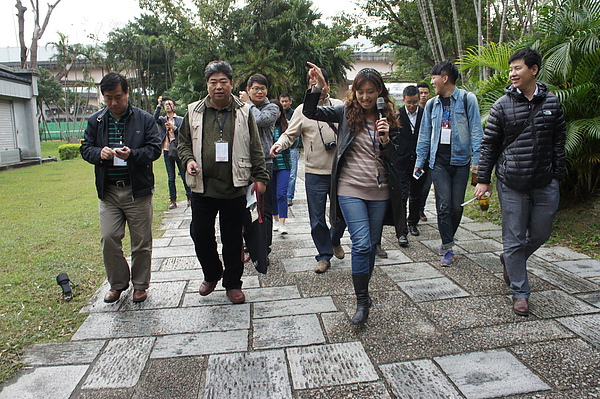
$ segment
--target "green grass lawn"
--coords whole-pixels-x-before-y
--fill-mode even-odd
[[[0,284],[4,293],[0,296],[0,382],[12,376],[21,366],[20,356],[27,345],[35,343],[68,340],[88,315],[78,313],[104,280],[105,274],[101,255],[99,225],[97,212],[98,200],[93,179],[93,166],[79,158],[74,160],[54,162],[18,169],[0,172],[0,271]],[[156,191],[154,198],[154,231],[159,226],[168,202],[167,180],[163,159],[155,161]],[[73,292],[77,295],[69,302],[63,302],[60,288],[56,282],[56,275],[65,271],[76,286]],[[62,142],[43,142],[43,157],[58,153],[57,148]],[[127,239],[125,251],[129,252]]]

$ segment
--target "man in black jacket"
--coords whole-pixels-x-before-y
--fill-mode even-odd
[[[475,196],[479,198],[491,192],[490,181],[492,170],[496,165],[497,189],[502,211],[503,254],[499,257],[504,267],[504,280],[513,293],[513,311],[519,316],[528,316],[530,290],[526,266],[527,259],[549,238],[553,222],[559,203],[559,181],[565,174],[565,143],[566,127],[561,106],[557,97],[549,91],[546,85],[535,79],[541,68],[541,55],[530,49],[523,49],[514,53],[509,59],[511,84],[505,88],[506,94],[495,103],[491,110],[482,143]]]
[[[143,302],[147,297],[147,290],[150,282],[152,242],[152,195],[154,191],[154,177],[152,169],[153,162],[161,156],[161,141],[154,118],[148,113],[132,106],[129,102],[129,88],[126,80],[122,75],[110,72],[99,83],[107,107],[89,117],[84,140],[80,149],[83,159],[95,165],[96,184],[99,200],[99,210],[102,248],[105,268],[111,288],[103,300],[108,303],[116,302],[120,297],[122,292],[128,288],[130,279],[134,285],[133,302]],[[125,233],[125,223],[129,226],[131,241],[131,271],[122,251],[122,239]]]

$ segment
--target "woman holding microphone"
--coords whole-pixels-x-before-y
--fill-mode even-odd
[[[309,62],[311,69],[309,73],[318,82],[306,93],[303,112],[307,118],[338,124],[337,146],[332,169],[330,217],[331,224],[335,223],[337,213],[340,209],[348,227],[352,243],[352,278],[357,301],[357,310],[351,321],[356,325],[364,324],[367,320],[371,304],[368,287],[374,267],[376,244],[380,239],[384,217],[386,213],[390,196],[387,183],[387,174],[382,161],[383,152],[395,150],[389,143],[390,128],[397,128],[398,124],[391,98],[379,72],[371,68],[362,69],[355,77],[351,89],[347,94],[343,105],[324,107],[317,107],[321,89],[326,83],[319,67]]]

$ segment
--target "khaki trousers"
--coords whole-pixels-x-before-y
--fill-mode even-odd
[[[101,234],[101,240],[104,263],[109,283],[112,289],[119,290],[127,289],[131,279],[135,290],[146,290],[149,286],[151,275],[152,234],[152,221],[153,213],[152,194],[141,198],[133,199],[131,186],[121,187],[106,185],[104,193],[104,199],[99,201],[99,211]],[[125,234],[125,226],[126,222],[129,228],[131,243],[131,271],[125,258],[122,247],[122,240]]]

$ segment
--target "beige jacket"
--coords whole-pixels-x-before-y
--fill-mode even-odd
[[[296,108],[287,129],[276,142],[284,149],[288,149],[301,134],[305,155],[305,172],[320,175],[330,175],[332,170],[332,165],[335,151],[326,151],[324,144],[337,140],[336,135],[327,123],[309,119],[303,115],[303,104]],[[342,100],[332,99],[328,98],[319,101],[319,106],[333,106],[343,104]]]
[[[234,187],[242,187],[247,186],[251,176],[253,164],[251,160],[250,145],[250,135],[248,127],[248,122],[250,107],[246,104],[234,97],[235,121],[234,134],[234,138],[232,146],[232,178]],[[193,192],[202,193],[204,192],[202,169],[202,148],[203,118],[205,113],[207,97],[205,99],[192,103],[188,105],[188,113],[193,155],[199,167],[200,172],[195,177],[185,173],[186,184],[191,188]]]

